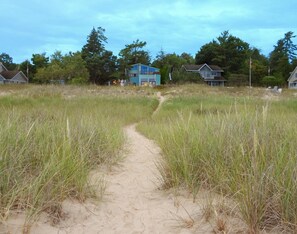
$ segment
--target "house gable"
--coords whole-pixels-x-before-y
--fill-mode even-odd
[[[9,71],[3,66],[6,70],[0,72],[1,77],[3,78],[3,82],[0,83],[28,83],[28,79],[25,74],[21,71]]]
[[[11,81],[13,81],[13,83],[28,83],[28,79],[21,70],[20,72],[18,72],[12,79],[11,77]]]
[[[215,65],[209,65],[205,63],[206,64],[194,65],[185,65],[181,66],[185,69],[186,72],[190,72],[199,73],[200,75],[206,83],[212,86],[224,86],[224,82],[227,81],[222,77],[222,73],[223,71],[219,66]]]
[[[223,71],[219,66],[215,65],[209,65],[205,63],[206,64],[196,65],[183,65],[182,67],[188,72],[195,72],[199,73],[204,80],[213,79],[218,79],[222,80],[222,74],[221,74]]]
[[[205,64],[199,66],[201,66],[199,69],[199,71],[212,71],[212,70],[209,65],[208,66],[205,62]]]
[[[288,83],[288,88],[295,89],[297,89],[297,65],[292,73],[291,71],[291,74],[288,80],[287,79]]]

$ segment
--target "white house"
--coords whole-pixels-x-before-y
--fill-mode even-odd
[[[214,65],[209,65],[205,63],[206,64],[196,65],[184,65],[182,66],[185,70],[187,72],[199,73],[200,75],[208,85],[213,86],[224,86],[224,84],[226,81],[222,75],[223,70],[218,66]]]
[[[288,80],[287,79],[288,83],[288,88],[291,89],[297,89],[297,66],[296,66],[293,72],[292,71]]]
[[[26,75],[21,71],[8,71],[4,65],[0,61],[0,84],[11,83],[28,83],[28,79]]]

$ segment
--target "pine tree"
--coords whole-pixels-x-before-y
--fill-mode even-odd
[[[275,44],[274,49],[270,54],[270,64],[271,70],[273,75],[283,79],[285,83],[289,75],[289,72],[293,69],[294,69],[293,65],[293,61],[295,61],[296,57],[296,55],[297,45],[294,44],[292,40],[295,36],[294,37],[293,32],[290,31],[286,33],[282,39],[278,40],[276,46]]]
[[[104,34],[105,30],[104,28],[98,27],[97,29],[93,28],[87,39],[87,43],[83,46],[82,51],[82,57],[86,63],[87,67],[88,70],[90,75],[89,80],[91,83],[102,84],[104,79],[104,77],[102,77],[103,61],[103,57],[106,51],[105,48],[104,43],[107,43],[107,39]]]

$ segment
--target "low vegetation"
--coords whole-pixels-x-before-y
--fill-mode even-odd
[[[125,138],[122,131],[123,126],[143,119],[150,115],[157,104],[157,100],[146,96],[150,95],[150,91],[135,88],[126,90],[118,88],[104,88],[89,86],[84,87],[26,86],[0,86],[0,93],[0,218],[3,222],[10,214],[12,210],[26,210],[28,221],[33,220],[42,210],[58,216],[61,212],[61,202],[67,198],[73,198],[83,201],[87,198],[95,196],[96,192],[87,180],[91,170],[101,165],[111,165],[119,160]],[[102,184],[98,184],[96,190],[100,190]]]
[[[297,181],[296,174],[297,166],[296,136],[297,130],[296,123],[297,101],[291,97],[293,93],[287,90],[281,96],[262,89],[218,89],[199,86],[185,86],[181,88],[172,88],[163,92],[168,98],[158,114],[154,115],[153,119],[145,121],[138,127],[141,131],[158,142],[163,152],[163,157],[159,167],[164,187],[187,186],[194,194],[201,188],[207,188],[229,197],[237,202],[242,217],[248,225],[251,233],[257,233],[260,229],[279,228],[285,228],[290,231],[296,231],[297,219]]]
[[[281,231],[296,232],[297,218],[297,179],[296,120],[297,104],[294,91],[285,90],[280,94],[270,90],[241,88],[212,88],[201,85],[185,85],[181,86],[161,87],[155,89],[135,87],[105,87],[89,86],[81,87],[59,86],[0,86],[0,219],[4,220],[16,209],[26,210],[30,221],[43,210],[59,216],[61,202],[67,198],[74,198],[82,201],[97,194],[88,181],[90,171],[102,165],[109,165],[118,161],[125,139],[122,130],[123,126],[140,121],[139,130],[157,142],[163,150],[162,160],[158,164],[164,187],[186,186],[195,195],[202,187],[220,194],[226,198],[236,202],[241,217],[249,227],[250,233],[277,228]],[[150,117],[158,103],[154,95],[157,91],[162,92],[167,99],[158,113]],[[225,225],[224,219],[220,223]]]

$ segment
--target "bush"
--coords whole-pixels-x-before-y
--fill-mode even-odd
[[[267,86],[279,86],[283,84],[283,80],[277,77],[273,76],[266,76],[262,78],[261,83],[262,85]]]
[[[203,79],[202,78],[199,73],[189,72],[188,72],[181,70],[177,70],[172,73],[172,81],[175,83],[183,84],[186,83],[204,83]]]
[[[248,75],[242,74],[230,74],[229,78],[228,79],[228,86],[248,86],[249,84],[248,79],[249,79]]]

